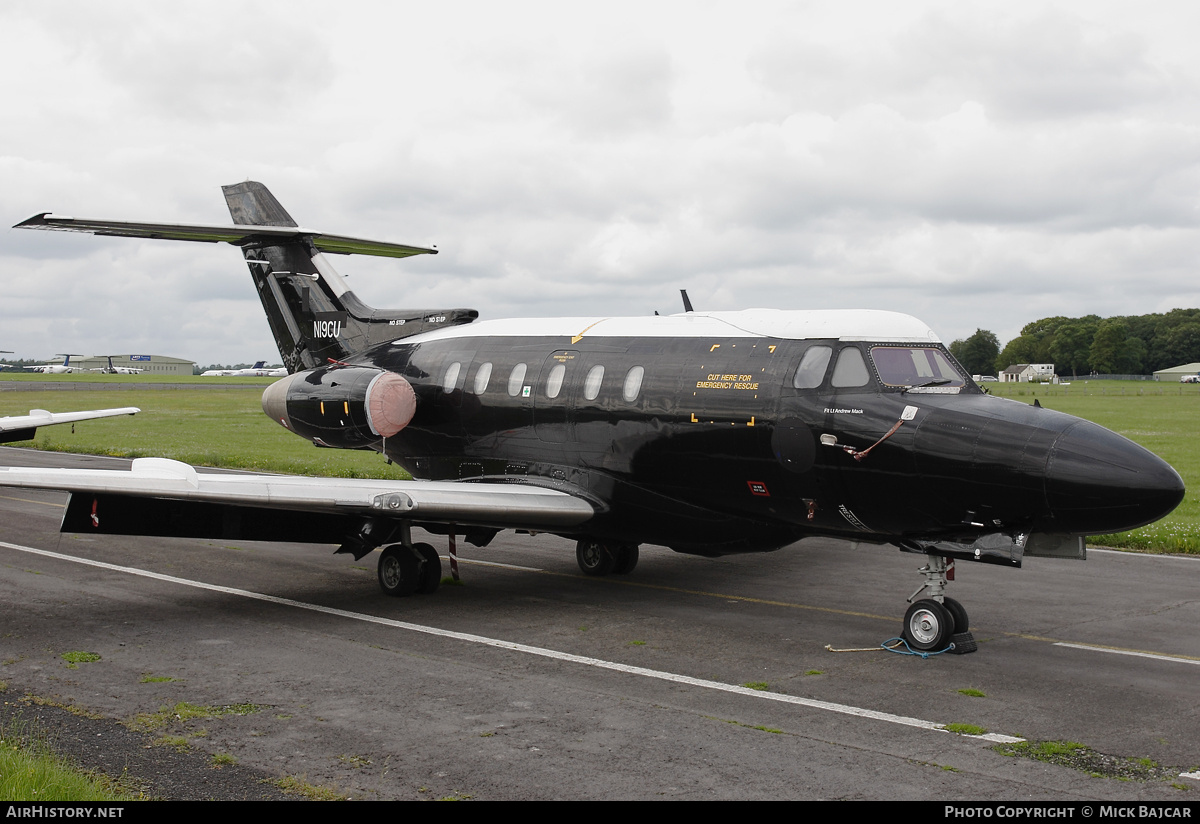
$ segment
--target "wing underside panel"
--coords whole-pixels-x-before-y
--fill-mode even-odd
[[[57,490],[73,493],[63,531],[110,531],[105,518],[118,518],[123,534],[176,535],[183,537],[228,537],[234,532],[246,539],[275,540],[313,540],[324,543],[367,519],[376,518],[426,523],[552,531],[571,528],[589,520],[596,511],[586,500],[564,491],[524,485],[319,478],[239,473],[201,473],[175,460],[137,459],[128,471],[19,468],[0,468],[0,486]],[[146,521],[145,531],[136,531],[139,517]]]

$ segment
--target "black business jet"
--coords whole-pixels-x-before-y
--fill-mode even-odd
[[[136,460],[130,471],[0,469],[0,484],[71,491],[62,531],[330,543],[359,558],[380,546],[379,583],[392,596],[435,590],[442,574],[438,554],[409,536],[412,525],[485,547],[501,529],[554,533],[576,541],[579,566],[590,575],[631,573],[643,542],[705,556],[776,550],[808,536],[831,536],[926,555],[925,582],[905,616],[903,635],[918,649],[972,648],[966,611],[945,593],[948,566],[961,559],[1020,568],[1023,556],[1085,557],[1084,535],[1132,529],[1166,516],[1185,495],[1180,475],[1151,452],[1089,421],[983,393],[925,324],[907,315],[881,311],[786,311],[759,309],[626,318],[592,317],[483,321],[469,308],[380,311],[362,302],[330,266],[326,254],[417,255],[437,250],[332,235],[299,227],[263,185],[247,182],[223,188],[234,226],[171,225],[35,215],[17,227],[230,244],[241,247],[289,375],[264,391],[263,409],[274,421],[320,447],[376,450],[420,479],[407,482],[202,473],[185,464],[159,459]]]

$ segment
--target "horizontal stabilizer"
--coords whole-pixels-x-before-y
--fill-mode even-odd
[[[283,243],[292,240],[308,239],[319,251],[336,254],[357,254],[399,258],[422,254],[438,254],[436,249],[328,234],[305,228],[255,225],[238,225],[222,226],[191,224],[168,224],[76,218],[41,212],[17,224],[13,228],[21,228],[88,233],[104,236],[116,236],[204,242],[225,242],[242,248]]]
[[[422,522],[533,529],[555,529],[575,526],[593,517],[594,509],[588,502],[561,491],[525,485],[321,478],[263,474],[199,473],[187,464],[165,459],[136,459],[128,471],[22,468],[0,468],[0,486],[43,489],[138,498],[197,501],[238,506],[317,513],[399,518]]]

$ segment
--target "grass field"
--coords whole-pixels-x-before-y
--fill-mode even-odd
[[[0,373],[0,381],[18,381],[24,383],[43,383],[47,384],[78,383],[97,384],[98,390],[105,384],[116,385],[121,391],[133,388],[140,384],[257,385],[265,387],[279,378],[239,377],[205,377],[190,375],[156,375],[152,374],[130,375],[110,375],[95,373],[45,374],[32,372],[5,370]]]
[[[1183,477],[1187,490],[1186,498],[1175,511],[1159,522],[1133,531],[1089,538],[1089,544],[1162,552],[1181,552],[1200,554],[1200,391],[1200,385],[1145,381],[1096,381],[1076,380],[1067,385],[987,384],[992,394],[1030,403],[1036,399],[1044,406],[1093,421],[1137,442],[1169,462]]]
[[[137,416],[83,422],[38,430],[34,445],[40,449],[131,457],[167,457],[202,466],[238,468],[321,476],[407,478],[406,473],[371,452],[319,449],[269,420],[261,411],[260,392],[250,388],[179,390],[106,389],[98,385],[97,390],[0,392],[0,415],[26,414],[31,407],[62,411],[138,405],[143,411]],[[1146,382],[1077,381],[1069,385],[987,384],[993,394],[1029,403],[1036,399],[1044,406],[1091,420],[1134,440],[1164,458],[1179,471],[1189,490],[1182,505],[1164,520],[1131,532],[1089,538],[1090,544],[1143,550],[1200,553],[1200,385]],[[143,377],[78,376],[129,385]],[[266,386],[271,379],[244,378],[226,379]],[[43,376],[37,379],[58,378],[69,381],[77,376]]]
[[[336,477],[408,478],[408,474],[373,452],[317,448],[268,419],[261,410],[261,392],[250,389],[92,390],[0,393],[0,415],[23,415],[35,407],[54,412],[132,406],[143,409],[140,414],[41,428],[31,444],[45,450],[129,457],[166,457],[196,465]]]

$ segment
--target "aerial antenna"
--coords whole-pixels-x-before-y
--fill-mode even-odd
[[[685,312],[690,313],[694,311],[686,289],[680,289],[680,290]]]

